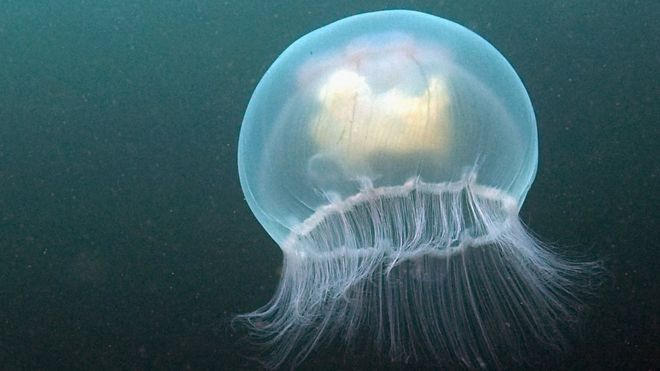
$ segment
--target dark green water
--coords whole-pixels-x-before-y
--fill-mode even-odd
[[[602,259],[609,273],[575,337],[572,351],[562,355],[547,353],[536,361],[551,369],[656,369],[660,367],[660,185],[660,3],[656,1],[509,1],[505,2],[459,1],[338,2],[274,1],[54,1],[4,0],[0,5],[0,370],[73,369],[254,369],[227,323],[233,314],[254,309],[269,300],[278,281],[281,253],[249,212],[238,183],[235,152],[242,115],[256,83],[277,55],[297,37],[339,18],[366,11],[393,8],[417,9],[462,23],[492,42],[512,62],[528,89],[537,114],[540,143],[539,173],[521,214],[535,232],[571,251]],[[372,369],[375,356],[332,347],[314,352],[303,369]]]

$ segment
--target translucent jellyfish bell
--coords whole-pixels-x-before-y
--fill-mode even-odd
[[[453,359],[468,366],[497,365],[501,359],[521,357],[531,339],[550,344],[559,341],[561,323],[572,319],[578,303],[571,290],[575,277],[589,267],[561,260],[528,234],[517,215],[535,175],[537,163],[537,133],[533,109],[523,84],[507,60],[485,40],[458,24],[430,15],[409,11],[383,11],[346,18],[303,36],[283,52],[260,81],[250,101],[241,130],[238,157],[241,184],[251,210],[283,251],[284,263],[280,285],[273,299],[265,307],[239,317],[247,323],[255,340],[267,348],[263,360],[268,367],[301,362],[317,344],[339,337],[352,344],[371,343],[393,360],[431,357],[441,362]]]

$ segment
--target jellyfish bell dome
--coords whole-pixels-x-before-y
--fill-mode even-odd
[[[312,32],[296,41],[281,54],[259,83],[250,101],[241,130],[239,149],[239,172],[248,202],[259,220],[279,244],[323,206],[361,193],[364,188],[394,187],[417,181],[432,184],[458,182],[471,172],[476,183],[502,192],[520,206],[533,180],[537,162],[537,137],[534,113],[526,91],[514,70],[501,54],[484,39],[458,24],[430,15],[409,11],[385,11],[347,18]]]
[[[418,12],[398,10],[363,14],[340,20],[301,37],[281,54],[259,82],[247,108],[239,138],[238,161],[241,184],[251,211],[284,252],[284,263],[280,284],[272,300],[260,309],[237,317],[247,326],[254,341],[264,347],[263,363],[268,367],[301,363],[314,347],[338,336],[351,344],[365,332],[371,344],[394,361],[431,357],[441,363],[452,360],[469,367],[499,366],[503,357],[521,359],[532,339],[541,344],[561,344],[561,323],[572,320],[579,303],[574,294],[574,278],[588,268],[558,257],[530,235],[517,216],[535,175],[537,163],[537,132],[533,108],[521,80],[503,56],[483,38],[451,21]]]

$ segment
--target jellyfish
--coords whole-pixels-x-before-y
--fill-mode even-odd
[[[236,319],[247,327],[248,338],[264,351],[258,354],[266,368],[300,364],[314,349],[338,340],[350,347],[371,347],[394,362],[432,359],[440,364],[456,363],[469,367],[497,367],[510,360],[523,359],[531,344],[561,348],[566,325],[574,322],[581,307],[582,278],[594,269],[594,264],[564,258],[533,236],[517,216],[535,176],[538,156],[535,115],[528,95],[515,70],[489,42],[462,26],[438,17],[413,11],[395,10],[362,14],[340,20],[305,35],[287,48],[264,74],[250,100],[240,132],[238,152],[239,177],[245,198],[256,218],[282,250],[284,261],[279,285],[270,303]]]

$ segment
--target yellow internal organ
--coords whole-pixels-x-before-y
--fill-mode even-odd
[[[442,152],[447,151],[449,128],[449,96],[446,85],[437,77],[429,77],[427,87],[417,95],[410,95],[395,87],[381,93],[374,93],[364,77],[353,71],[342,69],[333,73],[321,87],[318,95],[320,110],[311,123],[311,132],[315,141],[323,151],[331,151],[337,153],[350,164],[363,162],[370,154],[379,153],[407,154],[425,151]]]

